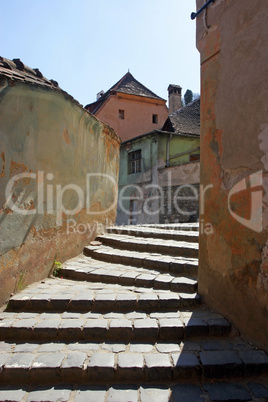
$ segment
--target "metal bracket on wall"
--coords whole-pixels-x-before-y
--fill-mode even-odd
[[[191,13],[191,19],[193,20],[205,10],[209,5],[210,4],[215,2],[217,0],[210,0],[206,2],[203,7],[200,8],[196,13],[194,12]]]

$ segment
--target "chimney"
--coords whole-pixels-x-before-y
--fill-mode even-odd
[[[172,114],[182,107],[181,94],[181,90],[182,88],[178,85],[174,85],[170,84],[168,88],[169,100],[169,114]]]
[[[96,98],[96,100],[100,99],[104,94],[104,92],[102,89],[101,91],[97,93]]]

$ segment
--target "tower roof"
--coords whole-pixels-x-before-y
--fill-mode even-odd
[[[109,97],[113,94],[118,92],[133,95],[165,101],[165,100],[157,95],[135,79],[131,73],[127,72],[123,77],[106,92],[95,102],[87,105],[86,104],[85,108],[94,114]]]

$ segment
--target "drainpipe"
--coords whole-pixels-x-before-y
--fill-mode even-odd
[[[173,136],[173,134],[170,134],[169,138],[167,139],[166,154],[166,166],[169,167],[170,165],[170,160],[169,162],[170,156],[170,142]]]

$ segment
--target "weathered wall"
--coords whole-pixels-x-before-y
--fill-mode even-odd
[[[159,175],[159,185],[163,187],[170,182],[172,186],[199,184],[200,180],[200,162],[198,161],[196,162],[192,162],[170,167],[160,168],[158,169]]]
[[[9,80],[1,76],[0,95],[0,225],[0,281],[1,285],[0,304],[4,303],[12,293],[32,282],[48,276],[52,268],[54,259],[61,262],[80,253],[85,245],[94,237],[102,224],[115,221],[116,215],[117,185],[120,142],[114,131],[87,112],[63,93]],[[12,183],[12,179],[23,172],[24,176],[17,176],[17,180]],[[7,200],[9,193],[14,194],[8,203]],[[75,213],[74,208],[80,210]]]
[[[197,20],[197,46],[201,55],[201,181],[204,202],[201,202],[200,217],[205,223],[210,223],[213,228],[213,234],[205,235],[201,230],[200,243],[199,292],[208,304],[228,317],[241,331],[243,335],[268,351],[268,243],[267,239],[268,197],[268,121],[267,104],[268,90],[267,86],[268,64],[268,55],[266,50],[267,36],[267,19],[268,15],[267,2],[262,0],[216,0]],[[197,0],[197,10],[204,4],[204,0]]]
[[[120,152],[119,188],[117,218],[117,225],[128,224],[133,218],[133,224],[154,223],[159,223],[159,217],[159,192],[157,188],[158,184],[158,162],[157,160],[158,150],[157,136],[154,134],[142,137],[127,144],[122,144]],[[128,152],[133,152],[141,149],[142,158],[141,165],[141,172],[138,173],[128,174]],[[130,201],[133,200],[134,211],[131,214]]]
[[[199,184],[192,185],[186,184],[176,186],[163,187],[163,196],[162,207],[159,214],[159,223],[164,224],[170,223],[187,222],[194,222],[198,221],[199,211]]]
[[[167,165],[167,147],[169,142],[169,155],[168,159],[169,166],[174,166],[190,162],[190,155],[199,155],[200,153],[199,146],[200,148],[200,138],[179,135],[173,134],[171,138],[169,134],[159,136],[159,144],[158,151],[159,165],[163,167]],[[179,154],[179,156],[175,156]]]
[[[154,132],[122,144],[120,152],[119,189],[119,193],[117,217],[117,224],[121,225],[130,223],[133,215],[133,223],[140,224],[147,224],[171,222],[183,222],[197,219],[198,215],[199,197],[198,193],[199,185],[199,162],[181,164],[177,166],[166,167],[166,146],[169,139],[169,134],[158,132]],[[174,136],[170,145],[170,153],[171,155],[193,149],[199,144],[199,139],[194,138],[190,139],[179,136]],[[141,166],[141,172],[132,174],[128,174],[128,152],[141,150],[142,159]],[[186,160],[189,160],[189,154],[186,154]],[[185,161],[185,154],[180,159]],[[129,210],[134,207],[134,213]]]
[[[159,223],[183,222],[196,221],[198,220],[199,212],[199,193],[200,171],[200,162],[183,163],[176,166],[164,167],[158,169],[158,182],[163,190],[163,207],[160,212],[159,219]]]
[[[112,127],[120,137],[124,141],[154,130],[162,128],[168,116],[168,109],[165,103],[165,101],[120,93],[120,94],[112,96],[96,114],[99,119]],[[119,109],[125,111],[125,118],[120,120],[119,116]],[[152,122],[152,114],[158,114],[158,120],[157,124]]]

